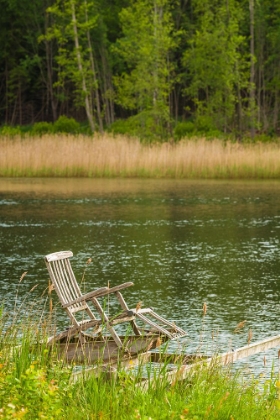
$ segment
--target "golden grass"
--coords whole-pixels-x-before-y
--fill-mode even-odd
[[[47,135],[39,138],[0,138],[0,176],[59,177],[148,177],[175,178],[210,178],[214,179],[263,178],[280,178],[280,147],[277,143],[261,144],[239,144],[217,140],[194,139],[182,141],[174,145],[168,144],[143,145],[136,139],[130,139],[124,136],[114,137],[109,135],[89,137],[79,136]]]

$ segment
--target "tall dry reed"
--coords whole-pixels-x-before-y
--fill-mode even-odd
[[[81,136],[71,136],[48,135],[37,138],[0,138],[0,176],[14,176],[85,177],[151,177],[174,178],[211,178],[216,179],[237,178],[280,178],[280,146],[274,143],[268,144],[239,144],[217,140],[194,139],[190,140],[185,140],[173,145],[167,144],[143,145],[136,139],[130,139],[124,136],[114,137],[109,135],[89,137]]]

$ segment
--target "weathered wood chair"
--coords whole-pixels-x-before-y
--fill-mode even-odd
[[[122,323],[129,322],[135,335],[139,336],[143,334],[142,329],[136,324],[136,319],[141,320],[142,325],[148,324],[153,331],[166,336],[171,339],[176,337],[185,336],[186,332],[173,323],[166,320],[157,314],[150,308],[143,309],[139,308],[129,309],[120,291],[133,285],[131,281],[111,288],[107,287],[100,288],[83,295],[77,282],[71,266],[69,258],[73,256],[72,251],[61,251],[45,256],[45,260],[52,284],[57,294],[62,306],[66,311],[71,320],[72,324],[68,329],[55,335],[49,339],[49,344],[66,338],[69,340],[74,336],[78,334],[81,340],[86,340],[87,335],[86,330],[93,329],[91,336],[97,336],[102,337],[102,330],[107,330],[111,335],[118,347],[121,348],[125,345],[113,326]],[[114,294],[121,307],[121,312],[114,316],[110,316],[98,301],[98,299],[110,294]],[[98,319],[95,315],[94,311],[89,304],[94,308],[98,315]]]

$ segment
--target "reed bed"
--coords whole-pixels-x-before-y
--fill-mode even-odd
[[[147,145],[143,144],[137,139],[133,139],[122,136],[114,137],[109,135],[89,137],[80,135],[76,136],[62,135],[48,135],[37,138],[0,138],[0,176],[5,177],[136,177],[206,179],[280,179],[280,147],[278,143],[241,144],[216,140],[197,139],[183,140],[174,144],[167,143]]]

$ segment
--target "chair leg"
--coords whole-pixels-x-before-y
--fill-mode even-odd
[[[124,299],[121,293],[119,292],[115,292],[115,294],[123,310],[129,311],[129,308]],[[133,331],[136,336],[140,336],[141,334],[141,333],[135,321],[133,319],[130,323],[132,327]]]
[[[123,348],[123,344],[121,340],[115,330],[110,324],[109,319],[98,301],[96,298],[93,298],[92,301],[96,308],[99,313],[104,321],[104,323],[106,326],[106,327],[110,332],[114,340],[119,348]]]

